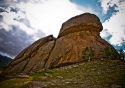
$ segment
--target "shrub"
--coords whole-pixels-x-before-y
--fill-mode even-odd
[[[120,54],[119,52],[121,59],[124,59],[125,58],[125,54],[123,50],[121,48],[120,50]]]
[[[116,51],[112,48],[106,47],[104,50],[106,56],[111,59],[119,58],[119,55],[117,51]]]
[[[88,60],[89,62],[91,58],[95,56],[95,51],[91,48],[93,47],[86,47],[82,52],[82,58],[84,58]]]

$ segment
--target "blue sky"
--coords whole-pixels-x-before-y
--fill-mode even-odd
[[[109,9],[105,15],[103,12],[103,7],[102,9],[101,4],[99,0],[69,0],[72,2],[77,4],[81,6],[86,6],[84,7],[90,8],[91,7],[94,11],[95,12],[99,13],[98,14],[99,19],[100,17],[101,22],[104,22],[111,17],[113,12],[117,12],[117,10],[115,10],[116,5],[115,5],[111,7],[109,7]]]
[[[125,21],[123,16],[125,16],[125,0],[0,0],[0,51],[2,54],[9,55],[14,58],[19,52],[38,39],[48,35],[53,34],[56,38],[63,22],[74,16],[87,12],[95,14],[99,17],[101,21],[103,26],[103,30],[100,34],[100,36],[114,46],[117,50],[121,48],[125,50]]]

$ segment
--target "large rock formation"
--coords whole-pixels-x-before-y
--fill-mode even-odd
[[[63,24],[61,29],[59,33],[59,36],[57,37],[60,37],[68,34],[71,33],[82,31],[94,31],[98,32],[102,31],[103,28],[101,23],[100,22],[99,18],[95,15],[94,14],[84,13],[86,14],[82,14],[74,17],[68,20],[64,23]]]
[[[19,74],[20,73],[26,73],[33,72],[42,71],[46,69],[55,67],[62,66],[66,64],[70,64],[80,62],[86,60],[86,58],[82,57],[83,55],[83,50],[87,47],[92,47],[93,50],[95,55],[92,58],[91,56],[91,60],[96,59],[101,59],[101,58],[105,59],[111,57],[113,58],[113,56],[108,54],[109,55],[107,55],[105,50],[108,49],[108,51],[111,55],[110,51],[114,52],[115,54],[115,59],[118,55],[116,54],[118,54],[113,47],[100,37],[99,33],[101,32],[103,28],[101,23],[99,19],[96,15],[88,13],[84,13],[84,14],[79,15],[72,18],[65,22],[62,26],[57,39],[55,38],[51,35],[43,38],[35,42],[31,45],[25,49],[9,64],[5,67],[1,75],[4,76],[9,75],[15,73]]]

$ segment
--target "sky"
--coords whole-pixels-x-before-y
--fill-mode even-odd
[[[14,58],[16,56],[25,48],[37,40],[48,35],[53,34],[56,38],[58,34],[62,24],[64,22],[70,18],[80,14],[86,13],[87,12],[95,14],[98,16],[103,26],[103,30],[101,31],[100,36],[112,45],[117,50],[121,49],[125,50],[125,22],[124,18],[125,14],[125,0],[0,0],[0,54]]]

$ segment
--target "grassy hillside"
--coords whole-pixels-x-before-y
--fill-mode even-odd
[[[27,74],[30,76],[27,78],[16,78],[6,79],[1,78],[0,81],[0,88],[27,88],[29,85],[29,88],[33,87],[50,88],[114,88],[116,87],[125,88],[125,61],[115,60],[99,60],[97,61],[85,62],[79,63],[72,65],[67,66],[53,69],[44,71],[44,72],[33,73]]]

